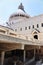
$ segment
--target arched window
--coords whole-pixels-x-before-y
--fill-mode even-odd
[[[37,39],[38,39],[38,35],[34,35],[34,38]]]
[[[0,30],[1,33],[5,33],[5,31],[4,30]]]

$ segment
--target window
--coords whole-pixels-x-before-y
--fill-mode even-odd
[[[34,38],[37,39],[38,39],[38,35],[34,35]]]
[[[14,22],[11,23],[14,24]]]
[[[27,30],[27,27],[25,27],[25,30]]]
[[[12,35],[16,36],[16,34],[12,33],[9,34]]]
[[[30,25],[29,28],[30,30]]]
[[[17,31],[17,29],[14,30]]]
[[[43,28],[43,23],[41,25]]]
[[[22,31],[22,28],[20,28],[20,31]]]
[[[33,27],[34,29],[34,24]]]
[[[37,28],[39,28],[39,25],[37,23]]]
[[[4,30],[0,30],[1,33],[5,33],[5,31]]]

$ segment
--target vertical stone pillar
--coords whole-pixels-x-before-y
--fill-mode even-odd
[[[16,65],[16,61],[15,60],[14,65]]]
[[[22,44],[22,49],[24,49],[24,44]]]
[[[25,63],[26,57],[26,51],[24,49],[24,55],[23,60]]]
[[[1,65],[3,65],[4,61],[5,52],[3,52],[5,51],[1,52]]]
[[[34,49],[34,60],[35,58],[35,47]]]

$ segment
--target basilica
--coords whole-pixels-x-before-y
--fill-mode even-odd
[[[4,26],[0,25],[0,65],[28,65],[28,63],[33,62],[31,61],[43,59],[43,14],[36,16],[32,17],[26,13],[26,12],[23,5],[22,6],[22,2],[18,7],[18,9],[15,13],[11,14],[7,22],[6,21],[6,26],[2,25]],[[6,64],[7,63],[9,64]]]

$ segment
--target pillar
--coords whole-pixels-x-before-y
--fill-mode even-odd
[[[24,44],[22,44],[22,49],[24,49]]]
[[[15,60],[14,65],[16,65],[16,61]]]
[[[35,58],[35,47],[34,49],[34,60]]]
[[[24,49],[24,55],[23,60],[25,63],[26,57],[26,51]]]
[[[3,52],[5,51],[1,52],[1,65],[5,64],[4,63],[4,60],[5,52]]]

